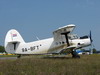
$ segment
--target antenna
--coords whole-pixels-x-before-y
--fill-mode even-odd
[[[39,40],[41,40],[37,37],[36,35],[36,39]]]

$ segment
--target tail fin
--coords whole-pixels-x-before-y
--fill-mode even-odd
[[[25,43],[23,39],[17,30],[13,29],[12,29],[8,31],[6,36],[5,39],[5,48],[6,52],[11,53],[15,53],[16,51],[16,50],[21,43]]]

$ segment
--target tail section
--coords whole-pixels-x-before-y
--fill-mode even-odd
[[[17,30],[13,29],[12,29],[8,31],[6,36],[5,39],[5,48],[6,52],[11,53],[15,53],[18,47],[21,43],[25,43],[23,39]]]

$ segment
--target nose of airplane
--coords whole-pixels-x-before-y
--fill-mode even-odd
[[[83,40],[86,47],[87,46],[92,45],[93,40],[92,37],[91,30],[90,33],[88,37],[89,38],[87,38]]]
[[[89,37],[88,39],[84,39],[84,45],[87,46],[91,45],[91,41]]]
[[[90,45],[92,44],[92,42],[90,38],[88,39],[87,40],[87,44]]]
[[[82,39],[78,44],[79,46],[84,47],[91,45],[91,41],[90,38],[85,38],[87,39]]]
[[[76,48],[81,48],[86,47],[91,45],[91,43],[90,38],[85,38],[87,39],[81,39],[78,41],[76,46],[78,47]]]

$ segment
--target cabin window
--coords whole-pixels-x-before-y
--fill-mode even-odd
[[[56,41],[56,45],[58,45],[58,43]]]
[[[62,44],[65,44],[64,40],[63,42],[62,40]]]
[[[25,51],[27,51],[27,48],[25,48]]]
[[[61,42],[58,43],[61,44]]]
[[[24,52],[24,48],[22,48],[22,52]]]
[[[37,49],[39,49],[39,46],[37,46]]]
[[[33,46],[33,50],[35,50],[35,46]]]
[[[31,52],[33,49],[33,47],[30,47]]]

